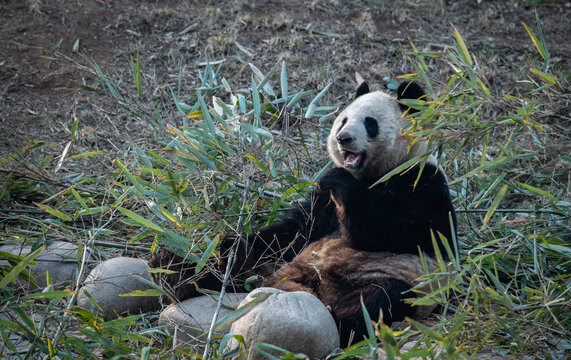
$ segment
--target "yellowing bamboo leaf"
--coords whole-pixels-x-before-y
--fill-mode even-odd
[[[540,71],[534,68],[530,68],[530,72],[540,77],[545,83],[554,84],[556,83],[557,79],[558,78],[554,76],[545,72]]]
[[[507,190],[508,185],[506,183],[499,191],[493,201],[484,218],[482,226],[480,230],[481,231],[485,226],[491,217],[494,213],[502,199],[503,199]]]
[[[491,94],[489,90],[483,83],[478,76],[477,78],[476,76],[476,80],[479,85],[484,92],[487,97],[491,97]]]
[[[544,60],[548,60],[549,56],[546,50],[540,42],[539,40],[528,25],[522,22],[522,23],[529,35],[531,39],[541,56]]]
[[[66,297],[71,296],[77,293],[76,291],[63,290],[61,291],[53,291],[41,292],[33,293],[26,295],[21,298],[22,300],[43,299],[60,299]]]
[[[258,160],[252,155],[248,154],[247,157],[261,170],[265,173],[269,173],[269,172],[266,166],[265,166]]]
[[[34,203],[35,205],[39,207],[43,210],[60,219],[64,221],[72,221],[73,219],[71,216],[60,210],[52,208],[46,205],[43,205],[38,203]]]
[[[86,157],[93,156],[102,154],[106,154],[108,152],[106,151],[91,151],[93,152],[89,152],[73,155],[70,157],[73,158]]]
[[[54,358],[55,357],[55,353],[52,342],[51,341],[49,337],[48,340],[48,350],[50,358]]]
[[[410,73],[402,75],[395,77],[398,79],[412,79],[417,77],[418,75],[418,73]]]
[[[148,289],[146,290],[136,290],[131,292],[125,293],[118,295],[121,297],[140,297],[145,296],[143,297],[152,296],[162,296],[163,292],[157,289]]]
[[[156,273],[173,274],[177,272],[172,270],[159,268],[155,268],[153,269],[149,269],[148,272],[151,273]]]
[[[460,34],[456,28],[454,28],[454,35],[456,39],[458,45],[461,51],[462,55],[462,56],[467,63],[471,66],[473,63],[471,59],[470,55],[463,39]]]
[[[522,119],[522,122],[527,125],[531,126],[539,130],[543,130],[543,127],[541,125],[537,124],[536,124],[532,122],[528,119]]]

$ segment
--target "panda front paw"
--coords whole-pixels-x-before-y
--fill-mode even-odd
[[[317,184],[318,190],[323,192],[333,190],[340,190],[345,189],[354,185],[357,181],[349,171],[343,168],[338,167],[330,170],[325,173],[319,180]]]

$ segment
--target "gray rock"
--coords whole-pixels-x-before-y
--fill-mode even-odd
[[[174,335],[178,345],[197,345],[204,342],[216,309],[218,297],[210,296],[199,296],[201,297],[191,298],[177,304],[168,306],[159,316],[159,325],[166,325],[169,333]],[[245,293],[231,293],[225,295],[217,320],[219,320],[233,310],[249,294]],[[219,334],[225,334],[229,332],[229,327],[218,331]]]
[[[16,331],[9,331],[12,329],[6,329],[9,341],[13,344],[16,351],[14,352],[7,346],[4,341],[0,341],[0,352],[3,356],[2,359],[7,360],[21,360],[27,352],[31,350],[31,354],[27,354],[29,358],[39,357],[40,356],[38,347],[33,345],[34,340],[33,337],[28,337]],[[16,323],[20,321],[20,315],[9,309],[3,308],[0,314],[0,320],[9,321]],[[40,324],[46,320],[42,317],[46,314],[35,312],[28,312],[27,313],[35,324]]]
[[[35,259],[38,265],[31,265],[28,270],[31,277],[34,278],[39,287],[43,288],[47,285],[46,278],[46,273],[48,271],[55,288],[63,288],[72,281],[76,279],[78,265],[76,261],[77,253],[77,246],[68,242],[59,241],[49,242],[44,251],[39,254]],[[23,246],[19,244],[8,244],[0,247],[0,251],[7,252],[20,256],[27,256],[31,251],[31,246]],[[31,289],[31,284],[20,281],[20,285],[27,289]],[[1,263],[6,264],[6,260]]]
[[[258,344],[265,343],[274,345],[293,353],[303,353],[311,358],[323,358],[339,347],[339,335],[333,318],[327,309],[318,298],[306,292],[285,292],[272,288],[260,288],[253,291],[241,302],[240,306],[264,294],[269,294],[266,300],[252,307],[250,311],[233,323],[230,333],[243,335],[248,352],[240,354],[249,360],[266,359],[256,348]],[[229,345],[233,347],[238,346],[237,342],[234,338]],[[268,351],[277,356],[277,352]]]
[[[147,262],[140,259],[124,257],[118,257],[103,262],[95,267],[88,276],[79,293],[77,302],[80,307],[87,309],[94,309],[96,308],[85,294],[84,289],[88,292],[102,309],[102,314],[105,319],[112,319],[127,314],[137,314],[157,309],[160,303],[159,296],[121,296],[119,295],[138,290],[144,291],[150,289],[150,286],[136,279],[133,275],[138,275],[147,280],[152,281],[149,274]]]

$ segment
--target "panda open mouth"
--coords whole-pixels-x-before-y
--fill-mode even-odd
[[[357,168],[360,166],[364,159],[365,155],[365,153],[355,153],[346,151],[343,155],[344,155],[344,166],[348,168]]]

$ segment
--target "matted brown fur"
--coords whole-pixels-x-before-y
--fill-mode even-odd
[[[414,286],[419,283],[418,278],[427,272],[431,272],[438,268],[438,264],[435,259],[428,257],[423,257],[428,269],[423,266],[420,256],[411,254],[396,254],[385,252],[371,252],[355,250],[347,246],[346,242],[340,237],[332,236],[311,244],[291,262],[285,265],[269,278],[266,285],[287,291],[305,291],[316,295],[323,303],[334,311],[341,305],[339,300],[352,293],[359,292],[359,289],[365,289],[372,284],[382,284],[393,278],[401,279]],[[416,306],[413,317],[424,317],[432,312],[435,306]],[[430,292],[429,284],[419,289],[422,292]]]

